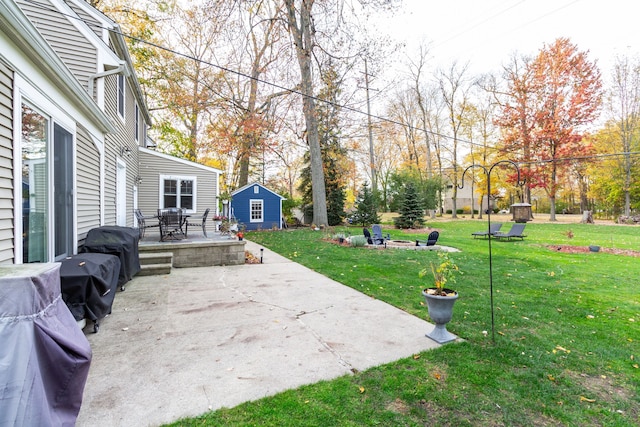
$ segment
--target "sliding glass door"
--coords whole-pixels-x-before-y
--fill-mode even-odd
[[[27,105],[22,104],[22,213],[23,263],[58,261],[72,253],[74,244],[73,239],[73,135],[68,131]]]

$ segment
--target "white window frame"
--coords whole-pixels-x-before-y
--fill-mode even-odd
[[[138,104],[136,101],[135,105],[135,109],[134,134],[135,141],[139,143],[141,134],[141,128],[140,123],[141,125],[140,114],[140,109]]]
[[[53,147],[53,130],[56,123],[72,135],[72,157],[73,179],[71,184],[74,195],[77,187],[76,177],[76,121],[62,107],[56,104],[38,88],[34,87],[31,83],[19,74],[14,74],[14,81],[13,119],[15,124],[13,133],[14,149],[13,169],[15,183],[22,183],[22,138],[21,134],[22,124],[22,103],[26,104],[48,120],[48,132],[47,143],[48,147]],[[47,261],[52,263],[55,259],[55,246],[54,217],[51,213],[47,220]],[[21,202],[14,204],[14,225],[15,236],[21,236],[23,232],[22,221],[23,215]],[[23,264],[23,242],[21,238],[14,238],[14,261],[18,264]],[[72,204],[73,219],[71,232],[73,241],[77,243],[77,197],[74,196]],[[53,171],[53,159],[51,155],[48,173],[48,185],[51,186],[54,180]],[[22,201],[22,185],[14,185],[14,200]],[[51,196],[47,202],[49,214],[54,211],[53,199]]]
[[[117,90],[116,96],[117,104],[117,113],[120,118],[125,122],[126,112],[126,77],[122,74],[117,74],[116,76],[117,86],[116,84]]]
[[[181,181],[193,181],[193,191],[192,195],[193,199],[193,209],[187,209],[185,213],[192,214],[197,212],[197,176],[189,176],[185,175],[181,176],[175,175],[159,175],[159,208],[165,208],[164,203],[164,180],[174,180],[178,181],[177,184],[176,204],[180,207],[180,201],[181,197],[180,193]]]
[[[264,200],[262,199],[250,199],[249,202],[249,218],[251,223],[260,223],[264,222]],[[260,206],[260,217],[254,219],[253,216],[253,211],[254,213],[253,207],[254,203],[258,204],[259,202]]]

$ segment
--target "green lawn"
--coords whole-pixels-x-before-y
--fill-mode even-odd
[[[556,244],[640,250],[640,227],[607,225],[527,223],[525,241],[492,241],[493,279],[496,341],[492,342],[488,241],[471,239],[471,232],[486,229],[486,222],[465,220],[427,222],[442,233],[438,243],[462,250],[450,255],[464,273],[454,284],[460,295],[448,330],[466,340],[349,376],[284,392],[275,396],[206,414],[198,418],[178,421],[173,425],[294,426],[397,426],[640,426],[640,294],[640,258],[601,252],[570,254],[549,249],[547,245]],[[417,276],[420,269],[437,256],[432,251],[376,250],[338,246],[327,239],[338,231],[361,235],[361,228],[340,228],[323,231],[302,230],[249,232],[245,237],[357,290],[428,320],[420,290],[431,284]],[[425,239],[427,234],[412,234],[385,227],[393,239]]]

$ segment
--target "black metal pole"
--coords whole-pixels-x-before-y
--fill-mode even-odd
[[[466,172],[470,169],[478,167],[484,171],[487,181],[487,219],[489,266],[490,292],[491,318],[492,342],[495,343],[495,326],[494,305],[492,263],[492,235],[490,231],[491,227],[491,210],[489,205],[489,201],[491,193],[491,173],[496,166],[503,164],[510,164],[514,166],[517,172],[517,185],[524,185],[520,178],[520,170],[515,162],[508,160],[503,160],[495,163],[487,170],[486,166],[473,164],[465,169],[462,175],[461,184],[458,188],[462,189],[464,185],[464,179]]]

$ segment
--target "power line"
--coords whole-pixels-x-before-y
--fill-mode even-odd
[[[313,95],[307,95],[296,89],[290,88],[259,78],[254,77],[240,71],[234,70],[223,66],[199,59],[184,53],[163,46],[138,37],[127,34],[113,28],[105,28],[109,31],[127,38],[167,52],[193,61],[213,67],[225,72],[249,79],[286,92],[310,98],[315,101],[320,102],[342,109],[365,116],[369,116],[380,121],[390,123],[402,127],[410,127],[427,133],[433,136],[451,140],[456,140],[461,143],[485,148],[481,144],[432,131],[418,126],[410,126],[399,121],[366,112],[350,106],[319,98]],[[87,22],[79,16],[66,14],[56,9],[47,7],[32,0],[26,0],[36,7],[53,12],[57,13],[68,18],[79,20],[89,27],[104,29],[104,27]]]
[[[89,27],[104,29],[127,38],[193,61],[213,67],[225,72],[237,75],[275,88],[289,93],[311,98],[315,101],[320,102],[378,120],[380,122],[387,122],[405,128],[413,129],[427,133],[433,136],[451,140],[456,140],[461,143],[486,149],[497,150],[502,149],[494,145],[488,145],[459,138],[455,138],[451,136],[432,131],[419,126],[414,126],[395,120],[385,117],[369,113],[350,106],[319,98],[315,96],[305,94],[296,89],[289,88],[263,79],[254,77],[240,71],[202,60],[175,50],[122,32],[113,28],[105,28],[100,25],[95,25],[86,21],[78,15],[74,15],[66,14],[54,8],[46,6],[33,0],[25,0],[37,7],[52,12],[57,13],[68,18],[74,19],[82,22]],[[581,160],[591,159],[601,157],[628,155],[635,155],[640,154],[640,152],[630,152],[628,153],[617,153],[592,156],[575,157],[563,159],[556,159],[544,160],[544,162]],[[565,8],[579,0],[574,1],[536,18],[525,25],[540,19],[561,9]],[[527,163],[537,163],[543,161],[533,161]],[[116,23],[117,28],[121,27]],[[507,10],[502,11],[498,14],[502,13]],[[522,162],[523,165],[528,162]]]

